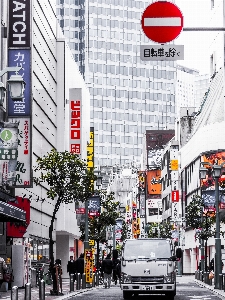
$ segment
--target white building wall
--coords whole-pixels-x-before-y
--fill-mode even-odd
[[[82,152],[81,157],[86,159],[86,147],[89,140],[90,120],[90,96],[82,77],[70,53],[69,47],[67,46],[55,17],[55,5],[54,1],[33,1],[32,14],[32,98],[32,151],[33,149],[32,162],[34,168],[37,158],[47,154],[53,147],[60,151],[69,150],[68,144],[69,138],[69,132],[68,115],[69,105],[65,103],[69,98],[69,88],[81,88],[83,101],[82,104]],[[46,198],[46,187],[45,183],[41,186],[33,186],[33,188],[16,189],[16,195],[21,195],[31,196],[31,219],[26,236],[49,239],[49,227],[55,203]],[[79,238],[79,230],[76,219],[75,204],[62,204],[56,216],[57,218],[54,223],[53,239],[56,240],[56,233],[67,235],[68,244],[55,243],[58,251],[54,250],[54,256],[64,250],[64,263],[69,259],[69,248],[74,246],[73,242],[74,238]]]

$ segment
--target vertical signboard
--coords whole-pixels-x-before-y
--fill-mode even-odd
[[[31,175],[31,154],[32,156],[31,149],[31,125],[30,118],[18,118],[19,124],[19,134],[18,141],[19,139],[18,150],[18,155],[16,173],[16,180],[15,187],[32,187]]]
[[[16,178],[16,171],[18,152],[18,123],[14,123],[0,122],[0,184],[2,185],[6,185],[6,184],[11,186],[15,184]]]
[[[178,158],[178,146],[173,146],[175,147],[171,147],[170,152],[170,167],[171,173],[170,171],[171,183],[171,193],[172,211],[172,219],[176,220],[179,216],[179,202],[180,196],[179,187],[179,183]]]
[[[91,127],[90,130],[90,136],[89,143],[87,145],[87,167],[88,165],[89,170],[94,169],[94,127]]]
[[[8,47],[14,47],[21,48],[30,47],[30,35],[31,31],[30,20],[30,0],[22,1],[18,1],[8,0],[8,7],[9,19],[8,17],[9,34]]]
[[[31,133],[32,129],[31,124],[31,85],[32,87],[31,78],[31,52],[30,48],[31,44],[31,34],[32,30],[31,25],[31,13],[30,0],[22,1],[18,1],[8,0],[8,12],[9,16],[8,21],[8,67],[21,67],[21,70],[17,73],[22,76],[26,84],[24,94],[24,98],[20,101],[13,101],[9,94],[8,97],[7,110],[9,122],[17,122],[19,125],[18,150],[18,155],[16,171],[16,181],[13,187],[32,187],[32,179],[31,164],[32,156]],[[15,72],[9,72],[8,74],[9,78]]]
[[[31,76],[30,53],[30,49],[9,49],[8,54],[8,65],[9,67],[13,67],[17,66],[23,68],[17,74],[21,75],[26,83],[24,94],[24,97],[22,101],[13,101],[11,98],[9,92],[8,95],[8,116],[11,117],[17,117],[30,116],[31,112]],[[13,72],[9,72],[9,78],[12,74],[16,74]]]
[[[73,88],[69,90],[70,111],[69,112],[69,135],[70,133],[69,140],[69,148],[71,153],[74,153],[80,155],[81,153],[81,138],[82,134],[81,113],[82,93],[82,89],[80,88]]]

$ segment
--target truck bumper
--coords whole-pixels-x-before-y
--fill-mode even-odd
[[[176,290],[176,285],[174,284],[150,284],[147,283],[143,284],[121,284],[121,288],[123,291],[127,291],[141,293],[164,293],[171,292]]]

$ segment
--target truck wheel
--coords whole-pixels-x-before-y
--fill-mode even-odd
[[[128,291],[123,291],[123,297],[125,300],[129,299],[132,295],[132,293]]]
[[[174,300],[175,295],[174,292],[167,292],[165,295],[167,300]]]

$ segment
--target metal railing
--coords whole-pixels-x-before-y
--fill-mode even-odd
[[[76,280],[76,290],[85,289],[86,289],[86,277],[85,279],[86,274],[84,272],[82,275],[79,273],[75,275],[74,274],[70,274],[70,292],[74,292],[74,288],[75,282]],[[38,283],[39,291],[39,300],[45,300],[45,281],[44,279],[40,279]],[[31,300],[31,286],[32,288],[31,282],[25,284],[25,294],[24,299],[27,300]],[[99,283],[100,273],[98,272],[94,273],[93,274],[93,280],[91,286],[92,287],[99,286]],[[11,300],[18,300],[18,288],[17,286],[13,286],[11,290]]]

